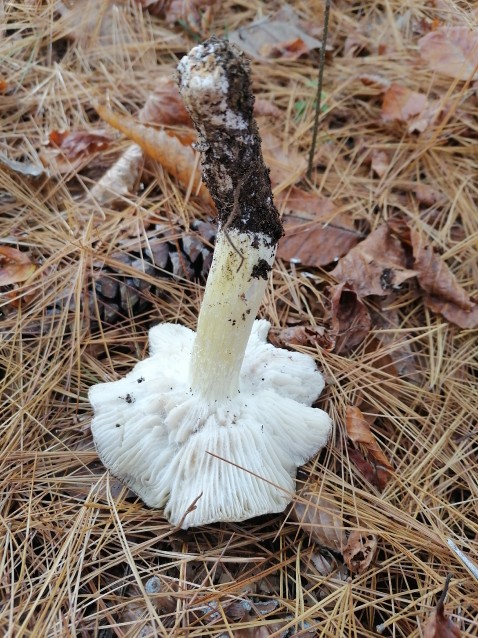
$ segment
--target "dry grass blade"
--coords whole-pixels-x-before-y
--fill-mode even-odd
[[[187,19],[172,26],[165,15],[153,15],[136,0],[56,2],[0,2],[0,122],[0,247],[19,252],[37,268],[29,278],[0,285],[0,635],[18,638],[135,638],[143,628],[153,637],[292,636],[422,638],[447,574],[453,575],[443,614],[467,638],[478,638],[476,576],[447,543],[451,537],[473,566],[478,562],[478,429],[476,331],[469,325],[463,329],[427,305],[432,293],[411,279],[363,301],[349,283],[333,289],[336,317],[329,310],[332,265],[305,265],[277,261],[262,312],[278,330],[297,328],[295,348],[314,355],[328,380],[319,405],[332,413],[336,429],[326,451],[306,464],[301,475],[305,492],[324,494],[349,539],[353,532],[378,538],[376,553],[364,571],[349,572],[324,551],[319,555],[306,532],[282,515],[179,532],[166,523],[161,512],[149,509],[105,473],[90,439],[87,389],[96,382],[119,378],[146,354],[148,328],[162,320],[195,328],[214,232],[210,225],[210,209],[192,195],[199,184],[188,174],[182,183],[156,162],[127,164],[108,185],[101,181],[130,145],[120,135],[66,173],[46,170],[39,161],[52,131],[92,131],[103,127],[89,96],[107,96],[113,110],[139,115],[161,78],[172,76],[176,62],[196,42]],[[295,61],[281,57],[251,63],[255,95],[274,107],[266,127],[276,141],[277,192],[285,198],[291,185],[334,208],[324,221],[331,226],[339,213],[360,241],[385,224],[404,249],[402,268],[415,271],[409,229],[416,228],[440,265],[440,282],[459,283],[461,304],[476,306],[478,216],[476,94],[471,84],[476,52],[461,34],[451,53],[441,46],[434,61],[425,60],[422,37],[435,42],[452,28],[476,38],[474,3],[454,0],[332,2],[318,144],[309,187],[301,183],[312,134],[317,83],[314,53]],[[381,493],[361,475],[347,449],[344,413],[355,404],[373,421],[373,436],[395,470]],[[397,84],[437,105],[443,116],[431,119],[422,133],[406,131],[409,122],[382,121],[383,92]],[[269,3],[225,1],[210,19],[210,31],[219,35],[250,26],[257,16],[269,12]],[[304,30],[320,40],[324,2],[291,2]],[[150,579],[160,579],[161,592],[147,591]],[[309,218],[284,202],[284,212]],[[200,234],[192,220],[210,230]],[[380,242],[374,255],[383,264]],[[190,22],[201,22],[201,9]],[[329,330],[335,326],[335,348]]]

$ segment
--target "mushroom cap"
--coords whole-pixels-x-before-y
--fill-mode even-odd
[[[188,383],[190,362],[195,333],[181,325],[161,324],[150,330],[151,356],[137,364],[126,377],[117,381],[95,385],[90,389],[89,398],[95,412],[91,427],[100,458],[113,474],[121,479],[151,507],[164,508],[169,521],[184,528],[220,521],[239,521],[263,514],[283,511],[293,495],[296,469],[326,444],[331,428],[330,418],[323,410],[310,407],[324,387],[323,379],[312,358],[304,354],[277,348],[266,342],[270,324],[266,320],[255,321],[246,351],[240,377],[240,393],[223,401],[210,402],[192,392]]]

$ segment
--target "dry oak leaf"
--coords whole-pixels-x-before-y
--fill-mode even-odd
[[[406,268],[406,255],[399,239],[392,235],[387,225],[381,225],[341,259],[336,267],[330,274],[341,283],[352,284],[355,291],[361,297],[372,295],[384,296],[396,289],[406,280],[415,276],[417,272]]]
[[[380,487],[380,481],[377,475],[377,470],[369,460],[365,458],[357,448],[353,447],[351,443],[347,442],[346,451],[347,456],[360,473],[368,483],[374,486],[381,491],[384,487]]]
[[[478,31],[464,26],[456,26],[452,27],[442,26],[422,37],[418,42],[419,49],[421,57],[426,61],[432,70],[457,80],[474,80],[478,78]]]
[[[0,246],[0,286],[5,286],[24,282],[30,278],[37,269],[37,266],[31,260],[28,253],[22,252],[14,248],[7,246]]]
[[[300,528],[307,533],[313,542],[334,551],[342,552],[347,542],[341,511],[335,504],[332,496],[325,494],[318,485],[314,488],[309,487],[299,492],[298,497],[293,503],[290,510],[290,518],[299,524]]]
[[[281,116],[282,112],[274,103],[269,100],[261,98],[256,98],[254,104],[254,114],[256,117],[263,116],[277,118]]]
[[[432,311],[440,313],[449,321],[464,329],[478,328],[478,304],[471,300],[468,294],[455,277],[446,264],[425,240],[420,232],[416,230],[411,230],[411,237],[414,259],[414,267],[417,272],[417,277],[421,288],[427,293],[424,297],[424,302]]]
[[[277,347],[284,348],[288,348],[292,346],[299,346],[318,347],[324,350],[329,351],[333,350],[335,345],[335,340],[329,335],[327,330],[321,326],[297,325],[284,328],[271,328],[268,334],[268,338],[271,343]]]
[[[49,140],[41,155],[42,162],[61,174],[65,174],[80,170],[95,159],[97,153],[107,148],[112,140],[112,137],[103,130],[94,131],[82,130],[70,132],[66,131],[62,132],[54,130],[49,135]]]
[[[329,287],[330,303],[330,319],[331,331],[336,340],[335,351],[340,354],[360,344],[370,331],[371,325],[371,317],[363,301],[352,287],[343,282],[337,285]]]
[[[92,153],[107,148],[112,140],[111,136],[107,134],[107,132],[103,130],[92,131],[84,130],[69,132],[66,131],[62,132],[54,130],[49,135],[49,143],[61,150],[62,154],[69,159],[74,159],[81,155]]]
[[[408,132],[411,133],[416,132],[420,133],[426,130],[436,116],[437,112],[436,106],[430,102],[424,94],[413,91],[404,86],[397,84],[392,84],[384,93],[382,105],[381,115],[384,122],[392,122],[394,121],[406,123]]]
[[[354,529],[350,534],[345,548],[343,552],[344,561],[350,571],[356,574],[362,574],[368,569],[376,553],[378,541],[376,535],[370,532],[362,532]]]
[[[376,74],[367,74],[365,73],[358,76],[358,78],[362,84],[366,86],[376,90],[380,93],[384,92],[390,87],[391,83],[388,79],[380,75]]]
[[[383,98],[381,115],[384,122],[397,120],[402,122],[406,122],[423,112],[427,105],[427,99],[426,95],[413,91],[404,86],[397,84],[392,84],[384,93]]]
[[[360,235],[355,229],[353,223],[347,215],[338,213],[336,208],[331,200],[319,194],[305,191],[294,186],[288,193],[282,192],[274,198],[279,209],[287,211],[283,218],[285,233],[279,244],[277,256],[288,261],[293,261],[309,267],[319,267],[332,263],[347,253],[359,241]]]
[[[229,41],[237,46],[253,59],[264,60],[281,56],[294,59],[322,46],[321,41],[306,33],[300,23],[299,17],[289,5],[284,5],[276,14],[261,18],[248,25],[233,31],[229,34]]]
[[[310,50],[308,46],[300,36],[287,41],[274,43],[266,43],[261,47],[260,52],[261,55],[268,58],[274,58],[297,59],[307,54]]]
[[[373,476],[371,481],[378,489],[383,490],[390,478],[393,468],[391,464],[380,448],[371,430],[368,422],[359,408],[355,406],[347,406],[345,419],[347,435],[352,442],[359,445],[363,450],[371,463],[373,471]]]
[[[436,608],[429,617],[423,627],[423,638],[460,638],[462,634],[457,626],[445,615],[444,604],[448,588],[449,580],[449,576],[446,581],[444,589],[437,604]]]
[[[166,125],[184,125],[192,127],[192,122],[181,97],[176,82],[171,78],[167,77],[163,77],[158,80],[155,90],[148,96],[144,105],[139,113],[139,119],[143,124]]]

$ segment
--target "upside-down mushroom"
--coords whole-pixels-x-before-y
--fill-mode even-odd
[[[121,479],[151,507],[163,508],[169,521],[184,528],[220,521],[239,521],[263,514],[283,511],[293,494],[296,469],[326,444],[332,426],[326,412],[310,407],[323,389],[324,381],[311,356],[274,347],[266,342],[270,323],[256,318],[283,229],[273,201],[268,171],[263,162],[257,127],[254,118],[248,66],[240,53],[225,42],[212,37],[183,58],[178,67],[180,91],[198,132],[198,147],[202,153],[203,178],[218,208],[218,234],[196,332],[180,325],[160,324],[150,330],[150,357],[138,363],[123,379],[93,386],[88,394],[95,413],[91,427],[99,456],[113,474]]]

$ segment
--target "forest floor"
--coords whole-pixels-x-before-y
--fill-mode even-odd
[[[478,60],[477,11],[473,2],[445,0],[332,1],[317,147],[310,176],[306,169],[312,136],[325,3],[316,0],[283,2],[166,0],[91,1],[7,0],[0,3],[0,284],[1,288],[0,407],[0,634],[14,638],[192,636],[266,637],[423,637],[478,636],[478,495],[477,306],[478,259]],[[271,322],[272,342],[313,355],[327,382],[317,405],[331,413],[335,430],[325,450],[298,471],[298,499],[285,513],[183,531],[167,523],[160,510],[149,509],[103,467],[93,446],[88,388],[95,383],[118,379],[146,355],[148,328],[159,322],[177,322],[195,329],[214,241],[214,211],[198,181],[198,158],[189,145],[195,138],[172,81],[178,61],[191,47],[212,33],[240,41],[250,59],[256,109],[276,201],[287,227],[260,314]],[[109,124],[127,116],[137,138],[140,121],[165,135],[141,141],[147,154]],[[436,606],[448,576],[451,580],[443,605]],[[177,144],[187,159],[177,167]]]

